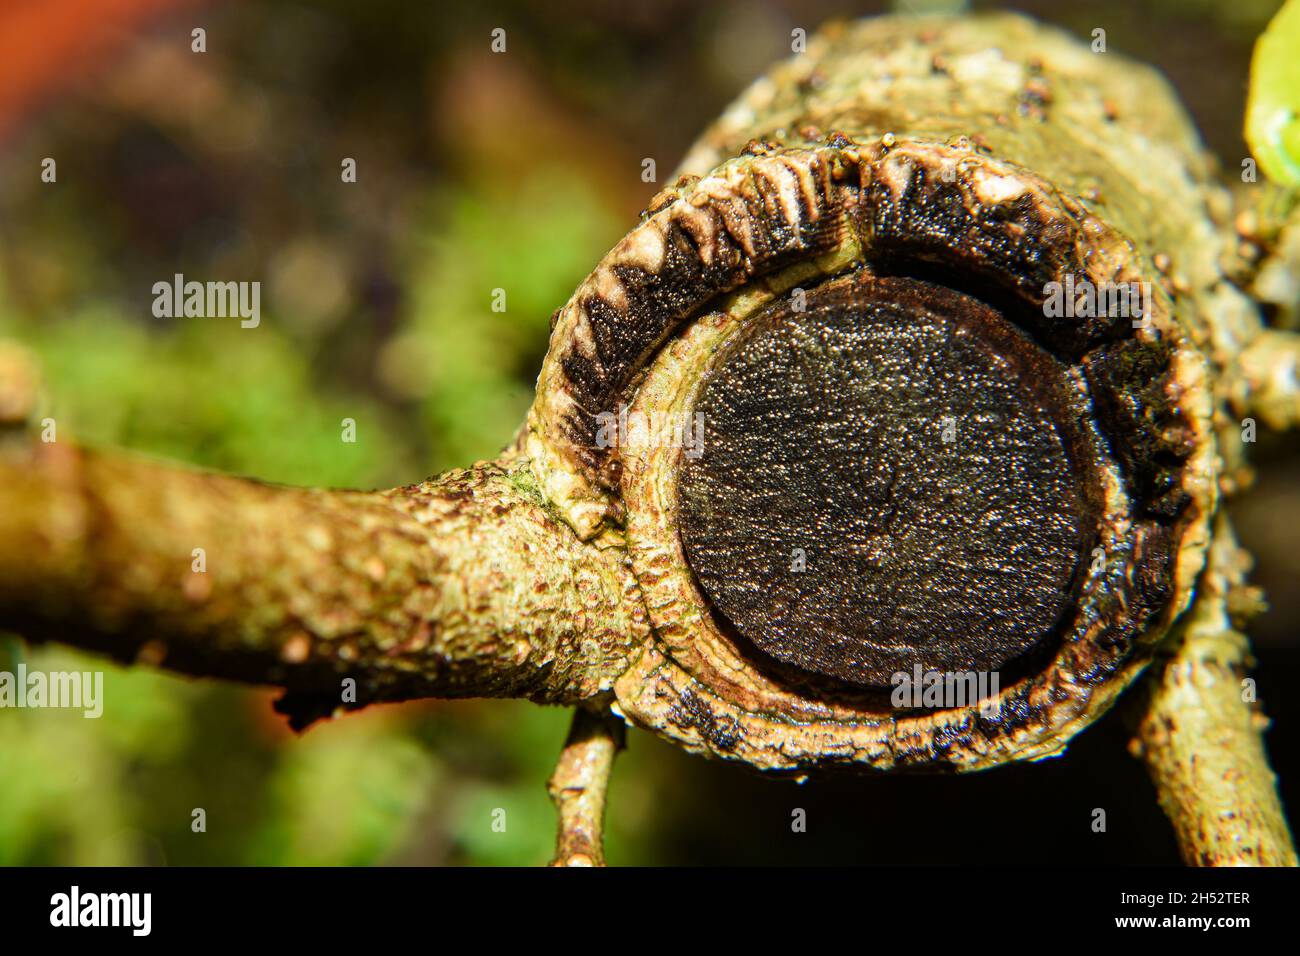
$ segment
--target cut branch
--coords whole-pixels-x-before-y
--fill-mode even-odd
[[[295,489],[191,470],[137,457],[91,452],[67,445],[18,440],[0,444],[0,624],[33,640],[58,640],[128,661],[141,659],[188,673],[284,686],[291,691],[282,707],[300,726],[339,707],[422,697],[527,697],[541,702],[570,703],[589,698],[608,687],[644,627],[633,617],[630,574],[615,556],[583,542],[544,509],[524,462],[508,458],[387,492],[362,493]]]

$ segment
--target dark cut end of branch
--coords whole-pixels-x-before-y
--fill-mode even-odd
[[[690,565],[723,614],[763,651],[799,669],[887,690],[894,674],[920,671],[998,671],[1054,637],[1078,591],[1080,562],[1095,534],[1096,519],[1088,514],[1088,444],[1077,434],[1063,366],[990,307],[959,293],[911,279],[861,276],[815,288],[804,301],[781,300],[731,340],[694,406],[706,424],[701,456],[683,458],[682,537]]]
[[[0,625],[34,641],[55,641],[195,675],[282,686],[289,692],[278,707],[297,728],[340,708],[423,697],[523,697],[560,704],[584,700],[602,691],[625,664],[627,647],[644,631],[627,608],[628,575],[619,562],[578,541],[569,529],[546,514],[522,463],[487,463],[406,488],[370,493],[287,488],[168,465],[151,460],[13,438],[0,445]]]

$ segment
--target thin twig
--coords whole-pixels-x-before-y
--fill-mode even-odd
[[[622,721],[606,708],[595,711],[580,706],[575,712],[570,732],[548,785],[548,791],[559,815],[556,854],[550,866],[605,866],[603,846],[603,823],[608,784],[615,755],[624,745],[625,729]]]
[[[1248,557],[1239,549],[1227,518],[1220,516],[1198,600],[1169,642],[1168,655],[1158,660],[1149,685],[1146,710],[1139,721],[1131,749],[1144,760],[1156,787],[1159,803],[1174,827],[1184,861],[1191,865],[1214,866],[1248,865],[1295,866],[1298,860],[1261,735],[1269,723],[1255,701],[1252,686],[1245,678],[1251,662],[1248,641],[1232,624],[1228,605],[1239,595],[1249,595],[1243,584]]]

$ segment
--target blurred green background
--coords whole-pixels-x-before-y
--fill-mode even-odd
[[[26,342],[40,357],[61,439],[126,446],[264,479],[311,485],[384,488],[497,453],[522,418],[546,344],[549,316],[667,180],[692,137],[770,62],[788,52],[791,28],[880,11],[885,4],[759,0],[720,2],[324,2],[154,3],[155,10],[91,51],[49,42],[58,76],[28,94],[0,98],[0,248],[0,336]],[[536,864],[549,858],[555,827],[544,785],[567,730],[568,713],[517,702],[432,702],[380,707],[316,726],[300,737],[285,730],[267,692],[107,666],[102,720],[56,710],[0,710],[0,864]],[[695,759],[636,731],[615,770],[607,854],[613,863],[828,862],[1175,862],[1176,850],[1140,768],[1124,753],[1125,730],[1111,717],[1081,737],[1066,760],[963,778],[911,778],[782,783]],[[1085,36],[1102,25],[1113,49],[1158,62],[1178,86],[1226,168],[1237,169],[1249,45],[1277,2],[1013,3]],[[1281,692],[1300,669],[1295,641],[1297,556],[1278,513],[1300,520],[1300,468],[1292,447],[1264,442],[1265,479],[1241,519],[1277,605],[1259,627],[1262,695],[1279,724],[1269,740],[1293,795],[1300,709]],[[256,330],[222,319],[154,319],[151,286],[179,271],[191,279],[261,279],[263,320]],[[0,635],[0,667],[105,668],[103,662]],[[41,0],[0,0],[0,31],[18,8]],[[1109,833],[1091,833],[1091,808],[1108,808]],[[790,833],[792,808],[808,810],[808,833]],[[207,53],[190,53],[192,27],[207,29]],[[40,183],[40,161],[57,159],[57,184]],[[357,443],[339,442],[342,418],[357,420]],[[343,158],[357,159],[357,183],[339,181]],[[507,30],[507,53],[491,53],[489,32]],[[642,182],[642,159],[655,159],[659,183]],[[191,832],[191,811],[205,809],[207,832]],[[506,289],[507,311],[491,311],[492,289]],[[492,829],[493,809],[506,809],[505,832]]]

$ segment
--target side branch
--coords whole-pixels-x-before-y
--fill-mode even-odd
[[[579,707],[575,712],[570,732],[556,767],[548,783],[548,792],[556,808],[559,820],[556,852],[550,866],[604,866],[603,831],[608,784],[615,756],[625,743],[625,727],[622,720],[605,707],[597,711]]]
[[[1232,626],[1228,603],[1244,582],[1245,559],[1225,518],[1220,517],[1198,600],[1176,632],[1170,636],[1168,652],[1152,665],[1145,711],[1139,720],[1131,749],[1147,764],[1160,804],[1173,825],[1185,863],[1204,866],[1296,866],[1297,856],[1261,736],[1268,724],[1244,678],[1251,663],[1247,638]]]
[[[19,439],[0,443],[0,626],[37,641],[56,641],[200,675],[279,685],[289,689],[283,708],[299,726],[341,707],[423,697],[525,697],[544,702],[573,703],[607,689],[646,628],[622,554],[586,545],[547,511],[522,460],[485,463],[408,487],[371,493],[294,489],[192,470],[137,457]]]

